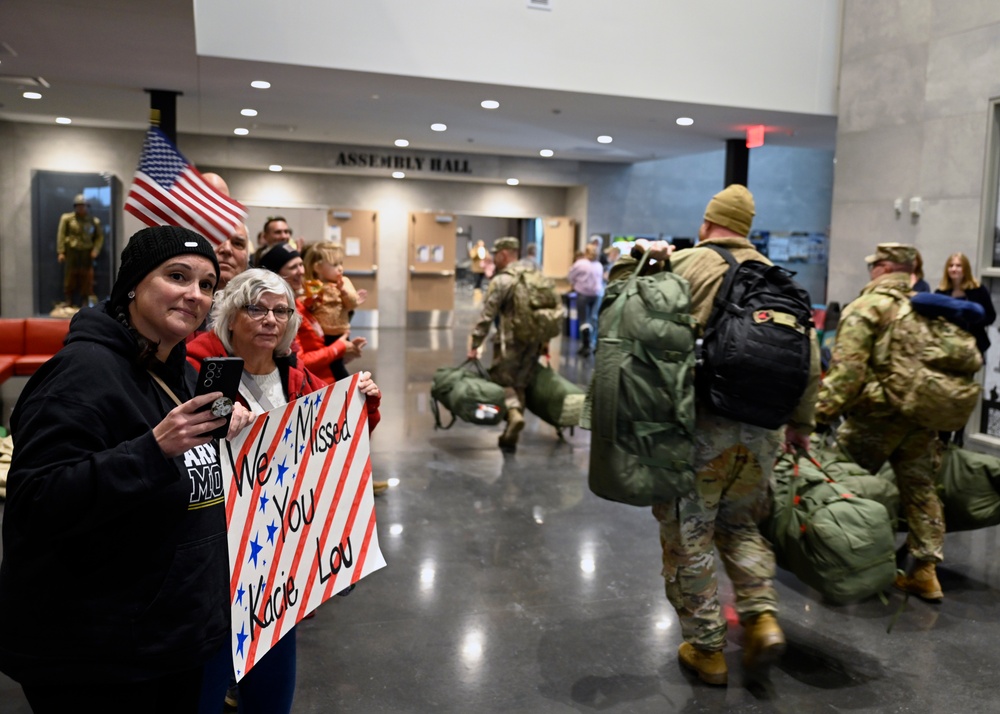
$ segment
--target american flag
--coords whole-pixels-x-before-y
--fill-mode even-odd
[[[242,205],[209,185],[198,171],[179,151],[159,128],[151,126],[147,132],[138,168],[135,173],[132,186],[126,198],[125,209],[148,226],[171,225],[189,228],[202,235],[214,244],[221,244],[231,236],[236,225],[245,221],[248,214]]]

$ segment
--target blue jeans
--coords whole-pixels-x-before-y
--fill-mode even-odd
[[[600,299],[600,295],[587,296],[578,293],[577,298],[577,312],[580,326],[586,325],[590,325],[590,346],[595,348],[597,341],[597,322]]]
[[[295,689],[296,671],[296,628],[292,628],[285,636],[258,661],[239,683],[238,689],[239,714],[290,714]],[[205,665],[199,710],[199,714],[219,714],[222,710],[225,694],[233,675],[231,645],[227,642],[226,646],[211,660]]]

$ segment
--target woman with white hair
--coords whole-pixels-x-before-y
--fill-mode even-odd
[[[235,356],[244,359],[244,372],[239,391],[238,400],[254,414],[262,414],[328,385],[299,364],[291,348],[301,320],[295,306],[295,297],[289,284],[276,273],[262,269],[250,269],[233,278],[222,292],[217,293],[209,320],[210,331],[198,336],[187,344],[188,360],[197,368],[206,357]],[[254,667],[239,683],[239,709],[245,713],[280,714],[290,712],[294,693],[296,663],[295,628],[292,628]],[[379,422],[380,393],[369,372],[360,372],[358,388],[366,397],[369,431]],[[207,673],[203,695],[203,707],[220,712],[225,694],[225,678],[214,672]],[[232,668],[227,649],[216,659],[220,669]]]

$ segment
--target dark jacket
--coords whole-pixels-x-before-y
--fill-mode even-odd
[[[983,307],[985,316],[981,323],[971,326],[968,330],[975,338],[980,351],[984,356],[991,343],[987,334],[986,328],[994,322],[997,316],[989,290],[983,285],[965,291],[965,299],[977,303]],[[938,289],[934,292],[938,294],[951,295],[951,291]]]
[[[9,475],[3,527],[4,556],[0,573],[0,669],[18,681],[37,684],[145,679],[202,664],[229,639],[227,548],[223,492],[216,445],[209,444],[172,459],[164,456],[151,431],[176,405],[137,360],[137,344],[128,330],[100,308],[81,310],[72,320],[65,347],[29,379],[10,418],[15,449]],[[183,342],[156,371],[182,402],[191,397],[195,374],[186,362]]]

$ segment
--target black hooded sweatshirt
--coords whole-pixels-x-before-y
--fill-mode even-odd
[[[163,455],[151,431],[176,405],[138,361],[138,346],[131,332],[101,307],[81,310],[72,320],[65,346],[28,381],[10,418],[14,449],[3,521],[3,560],[0,566],[0,671],[25,684],[144,680],[201,664],[227,642],[229,627],[227,548],[224,499],[216,443],[197,448],[171,460]],[[191,397],[195,374],[186,361],[183,341],[155,371],[183,403]]]

